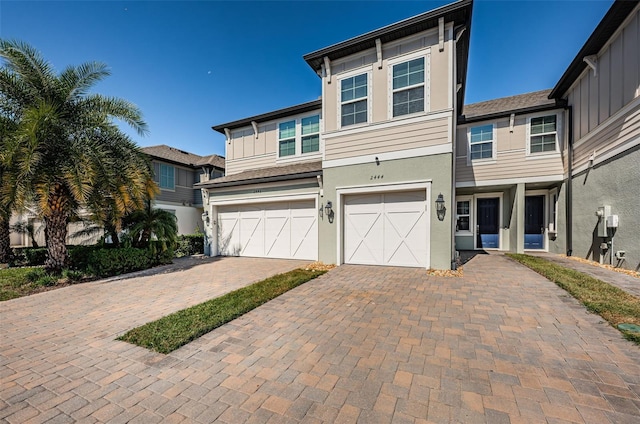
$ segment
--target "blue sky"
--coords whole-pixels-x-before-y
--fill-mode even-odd
[[[131,136],[142,146],[167,144],[201,155],[214,153],[224,155],[224,137],[210,129],[214,125],[317,99],[321,93],[320,80],[301,57],[305,54],[448,3],[448,1],[321,1],[274,2],[268,1],[23,1],[1,0],[0,5],[0,38],[24,40],[33,45],[59,71],[71,64],[76,65],[88,61],[102,61],[110,66],[112,75],[96,86],[96,92],[122,97],[139,105],[150,128],[148,137]],[[470,103],[553,87],[611,5],[611,0],[589,1],[480,1],[474,4],[466,99]]]

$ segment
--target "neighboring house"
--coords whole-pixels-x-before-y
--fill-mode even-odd
[[[203,231],[202,215],[203,211],[201,189],[194,188],[194,184],[211,180],[223,176],[225,171],[225,161],[223,157],[217,155],[201,156],[187,152],[165,145],[158,145],[140,149],[150,157],[154,173],[154,181],[158,184],[160,191],[154,201],[154,207],[168,210],[176,215],[178,222],[178,234],[190,234],[196,230]],[[20,222],[33,224],[35,232],[35,240],[41,248],[45,246],[43,225],[34,211],[28,210],[21,214],[13,214],[10,225]],[[101,235],[76,237],[71,236],[84,228],[82,223],[69,223],[68,230],[67,244],[95,243]],[[11,247],[32,246],[29,235],[11,231]]]
[[[154,207],[170,211],[176,215],[178,224],[178,234],[190,234],[204,229],[202,218],[203,210],[201,189],[194,188],[194,184],[211,180],[223,176],[225,172],[225,158],[215,155],[201,156],[165,145],[156,145],[140,149],[151,158],[154,174],[154,180],[158,185],[160,191],[154,199]]]
[[[518,252],[533,250],[572,254],[605,261],[618,251],[619,265],[635,269],[640,263],[640,166],[639,7],[637,2],[615,2],[554,89],[463,106],[472,10],[472,0],[462,0],[303,56],[322,81],[322,99],[212,127],[226,136],[227,176],[195,185],[203,191],[210,254],[306,259],[338,264],[345,263],[450,268],[459,250],[488,249]],[[595,216],[602,205],[601,217]]]

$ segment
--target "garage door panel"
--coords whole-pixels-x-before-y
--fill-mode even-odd
[[[428,263],[427,250],[428,238],[426,208],[426,191],[422,191],[359,195],[345,197],[344,262],[349,263],[423,267]]]
[[[218,208],[218,221],[220,226],[219,237],[219,251],[221,255],[226,255],[317,260],[318,245],[317,222],[317,213],[314,200],[290,202],[277,202],[251,205],[233,206],[222,206]]]

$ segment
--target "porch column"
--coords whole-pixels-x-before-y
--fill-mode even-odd
[[[516,188],[515,211],[516,235],[516,240],[515,253],[524,253],[524,234],[525,230],[524,226],[525,214],[525,183],[519,183]]]

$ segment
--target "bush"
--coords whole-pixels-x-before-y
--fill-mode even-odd
[[[47,257],[47,248],[22,247],[24,248],[16,248],[12,249],[12,257],[10,261],[10,266],[39,266],[44,265]]]
[[[177,247],[175,252],[175,256],[178,257],[188,256],[196,254],[204,254],[204,238],[203,234],[187,234],[185,235],[179,235],[178,238]]]
[[[123,248],[113,248],[105,249],[103,248],[95,249],[88,254],[86,271],[90,274],[100,277],[107,277],[150,268],[156,265],[170,263],[173,257],[173,250],[169,249],[155,253],[150,249],[144,249],[129,247]]]
[[[84,275],[83,272],[79,271],[69,270],[71,269],[64,269],[62,273],[62,277],[65,278],[71,282],[77,282],[81,281]]]
[[[36,268],[29,271],[25,276],[26,279],[32,283],[37,286],[46,286],[46,287],[55,285],[57,282],[57,278],[54,276],[47,273],[44,268]]]
[[[103,248],[102,246],[94,245],[90,246],[80,245],[70,246],[68,251],[70,259],[69,265],[71,270],[86,270],[88,267],[90,262],[91,254],[97,250]]]

